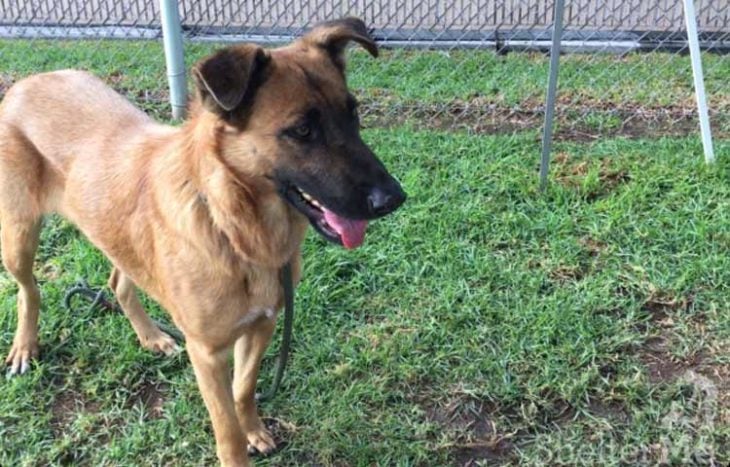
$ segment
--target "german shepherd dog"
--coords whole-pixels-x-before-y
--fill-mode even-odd
[[[279,273],[284,263],[291,262],[295,284],[300,278],[300,249],[308,222],[325,239],[352,249],[363,243],[367,222],[396,210],[406,199],[402,189],[360,137],[357,102],[346,86],[344,48],[353,40],[377,57],[378,48],[361,20],[350,18],[320,24],[288,46],[269,50],[250,44],[230,46],[202,60],[192,70],[197,91],[188,118],[180,128],[158,124],[96,78],[84,72],[67,70],[31,76],[13,85],[0,105],[0,212],[2,261],[18,284],[18,325],[7,361],[10,374],[24,373],[38,353],[39,291],[32,272],[42,216],[55,211],[74,223],[114,264],[109,283],[144,348],[169,354],[177,350],[174,340],[155,326],[141,305],[135,288],[140,287],[168,311],[177,327],[185,334],[187,351],[214,430],[218,459],[225,466],[249,465],[247,449],[270,452],[276,445],[258,416],[254,395],[261,356],[270,340],[283,299]],[[234,354],[233,381],[229,374],[228,355]]]

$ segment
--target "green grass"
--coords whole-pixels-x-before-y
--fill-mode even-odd
[[[705,167],[697,138],[603,139],[587,144],[558,142],[548,192],[541,194],[536,190],[537,131],[489,136],[401,127],[367,130],[363,136],[404,184],[410,199],[397,214],[372,224],[364,247],[350,252],[327,244],[311,233],[304,248],[304,279],[297,291],[293,354],[279,397],[261,407],[264,416],[280,420],[285,447],[256,465],[462,465],[467,461],[532,465],[654,465],[663,459],[674,465],[730,462],[730,402],[727,396],[730,373],[730,141],[717,141],[718,164]],[[36,270],[44,299],[41,317],[42,356],[29,375],[0,381],[0,465],[78,464],[91,465],[197,465],[215,463],[215,450],[207,415],[185,355],[168,358],[141,351],[130,326],[122,315],[79,310],[71,314],[62,309],[63,292],[80,276],[102,286],[110,265],[66,222],[52,217],[45,227]],[[355,54],[351,82],[364,90],[381,88],[400,99],[443,98],[468,95],[469,81],[432,56],[395,51],[382,65]],[[68,42],[65,53],[31,53],[21,62],[22,43],[0,42],[1,74],[22,74],[80,60],[104,76],[114,75],[129,89],[162,89],[159,48],[152,44],[113,44],[114,51],[132,61],[106,61]],[[9,349],[15,324],[14,284],[5,271],[0,272],[0,348]],[[491,58],[504,83],[519,74],[539,87],[540,72],[521,70],[545,59],[516,54]],[[418,85],[416,68],[442,75],[446,82]],[[462,53],[460,63],[477,65],[487,54]],[[268,358],[260,384],[268,386],[272,375]],[[159,320],[165,314],[149,300],[146,305]]]

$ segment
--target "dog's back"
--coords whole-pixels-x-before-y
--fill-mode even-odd
[[[107,86],[99,79],[83,71],[65,70],[36,75],[20,81],[8,91],[0,106],[0,144],[6,149],[0,152],[1,159],[18,151],[8,150],[7,145],[24,138],[36,152],[63,174],[67,172],[74,159],[84,154],[102,154],[104,146],[119,148],[131,133],[153,123],[149,117]]]
[[[96,77],[86,72],[74,70],[64,70],[31,76],[16,83],[7,93],[0,105],[0,194],[3,198],[16,200],[4,208],[0,203],[0,217],[3,210],[17,211],[17,202],[31,210],[33,217],[59,210],[67,183],[79,184],[89,188],[100,183],[113,184],[117,172],[139,162],[128,158],[132,148],[144,141],[149,141],[150,133],[170,134],[170,129],[159,125]],[[75,221],[73,213],[65,212]]]

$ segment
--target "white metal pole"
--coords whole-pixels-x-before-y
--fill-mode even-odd
[[[554,19],[552,35],[552,43],[550,53],[550,63],[545,111],[545,117],[542,142],[542,151],[540,169],[540,190],[542,191],[546,188],[549,166],[549,161],[552,142],[552,136],[554,113],[559,66],[559,60],[563,27],[564,0],[555,0],[554,9]]]
[[[170,100],[172,108],[172,115],[174,119],[181,119],[185,117],[187,92],[183,48],[182,32],[177,0],[160,0],[161,20],[167,71],[170,93]]]
[[[684,0],[684,9],[687,32],[687,36],[690,53],[694,79],[694,84],[698,110],[702,140],[705,158],[706,163],[713,163],[715,159],[705,90],[697,27],[695,10],[693,0]]]

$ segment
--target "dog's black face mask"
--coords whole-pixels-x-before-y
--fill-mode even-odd
[[[307,217],[316,230],[328,240],[341,244],[348,248],[354,248],[363,243],[367,221],[389,214],[404,203],[406,196],[400,185],[387,171],[383,165],[361,139],[355,100],[349,95],[345,100],[345,105],[338,109],[311,108],[293,126],[282,129],[280,136],[283,146],[291,148],[297,160],[287,164],[280,164],[274,174],[282,196]]]

